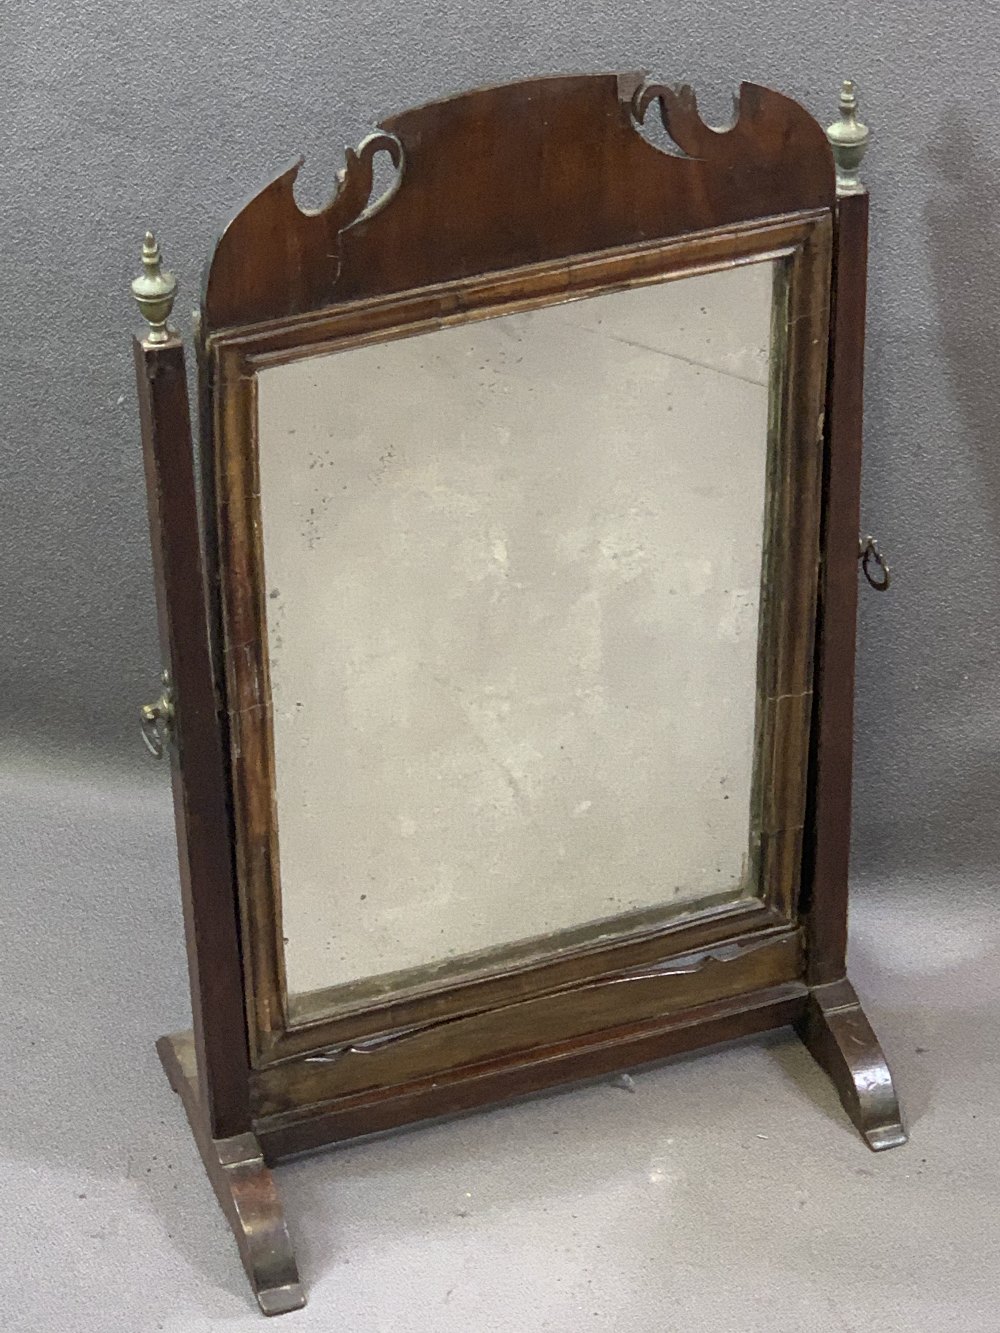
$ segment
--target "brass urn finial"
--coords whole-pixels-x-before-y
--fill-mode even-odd
[[[171,335],[167,324],[177,291],[177,282],[171,273],[162,271],[160,250],[153,233],[146,231],[142,252],[143,273],[132,282],[131,287],[143,317],[151,327],[146,341],[153,343],[162,343],[168,341]]]
[[[864,193],[865,189],[859,178],[859,170],[871,138],[869,128],[857,119],[857,101],[853,81],[844,80],[839,100],[840,118],[829,126],[826,132],[833,151],[836,167],[837,195],[848,195]]]

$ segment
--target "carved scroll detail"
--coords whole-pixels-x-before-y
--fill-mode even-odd
[[[394,134],[381,129],[365,137],[356,149],[345,148],[345,165],[337,174],[337,188],[329,203],[314,209],[300,208],[293,189],[305,158],[301,157],[266,187],[239,213],[221,237],[206,278],[203,302],[208,324],[242,322],[241,313],[250,322],[276,314],[300,310],[332,300],[341,267],[341,238],[350,228],[377,215],[397,192],[404,172],[404,147]],[[389,188],[373,200],[374,158],[384,150],[395,168],[395,177]],[[262,282],[267,283],[269,275],[283,282],[281,303],[260,300]]]
[[[300,210],[307,216],[326,215],[328,223],[339,233],[355,223],[374,214],[387,204],[398,188],[401,180],[404,157],[402,145],[394,135],[378,130],[363,139],[356,150],[345,148],[346,165],[337,175],[338,189],[333,198],[325,207],[315,210]],[[371,196],[374,183],[374,158],[380,150],[387,153],[396,171],[393,183],[383,194],[372,201]],[[296,176],[304,159],[300,159],[295,169]]]
[[[733,120],[727,128],[714,128],[707,125],[702,119],[698,110],[696,94],[689,85],[681,85],[676,88],[662,84],[645,83],[637,89],[631,100],[631,111],[638,125],[645,124],[648,109],[653,102],[657,103],[663,128],[685,156],[694,160],[706,160],[720,153],[719,140],[721,136],[733,133],[741,119],[741,93],[733,97]]]

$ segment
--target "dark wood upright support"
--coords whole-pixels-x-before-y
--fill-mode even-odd
[[[250,1129],[248,1090],[249,1069],[223,726],[213,677],[184,350],[182,342],[173,334],[164,341],[136,338],[134,344],[161,653],[173,697],[172,742],[169,746],[181,889],[189,967],[194,1039],[197,1056],[200,1100],[214,1136],[226,1138]]]
[[[875,1151],[905,1143],[906,1137],[888,1063],[846,974],[856,640],[869,197],[861,191],[840,196],[835,209],[833,303],[828,384],[822,565],[817,634],[816,702],[813,733],[813,775],[804,900],[807,941],[807,979],[811,1000],[796,1030],[836,1087],[846,1110],[870,1147]]]
[[[305,1304],[278,1196],[251,1125],[248,1096],[249,1066],[222,731],[210,658],[208,618],[183,344],[165,331],[161,340],[135,338],[135,354],[162,660],[168,672],[173,711],[168,731],[182,898],[190,976],[193,1032],[161,1038],[156,1047],[173,1088],[181,1096],[209,1178],[236,1238],[245,1268],[263,1312],[274,1315]]]

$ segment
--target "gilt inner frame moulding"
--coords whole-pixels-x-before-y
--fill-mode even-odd
[[[197,333],[203,494],[199,509],[182,343],[167,325],[174,288],[150,236],[135,294],[151,327],[136,355],[166,689],[143,714],[150,744],[171,750],[194,1028],[158,1043],[264,1312],[292,1309],[304,1299],[268,1164],[305,1150],[637,1065],[732,1037],[793,1024],[835,1082],[847,1110],[873,1149],[905,1139],[888,1066],[846,977],[845,956],[868,197],[856,178],[867,135],[846,84],[839,123],[828,134],[799,106],[777,93],[744,83],[731,128],[708,129],[689,91],[613,74],[554,78],[479,90],[394,116],[352,151],[329,206],[307,213],[294,201],[295,166],[256,196],[223,232],[207,272]],[[417,968],[291,995],[286,984],[269,608],[261,482],[260,375],[274,368],[614,292],[628,292],[764,263],[773,272],[765,489],[746,872],[738,893],[661,906]],[[393,185],[373,200],[374,159],[383,152],[394,167]],[[646,137],[656,112],[668,138]],[[360,393],[390,393],[392,385],[373,383]]]

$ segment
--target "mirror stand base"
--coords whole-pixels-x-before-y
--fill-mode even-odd
[[[849,1116],[871,1149],[879,1151],[902,1145],[907,1139],[892,1078],[885,1056],[851,983],[844,979],[811,988],[804,1013],[795,1026],[799,1035],[813,1056],[832,1081]]]
[[[276,1187],[255,1134],[246,1133],[223,1139],[213,1139],[198,1096],[195,1048],[190,1031],[162,1037],[155,1045],[172,1088],[182,1099],[203,1163],[224,1213],[234,1233],[245,1269],[262,1312],[270,1316],[303,1307],[305,1298]]]

